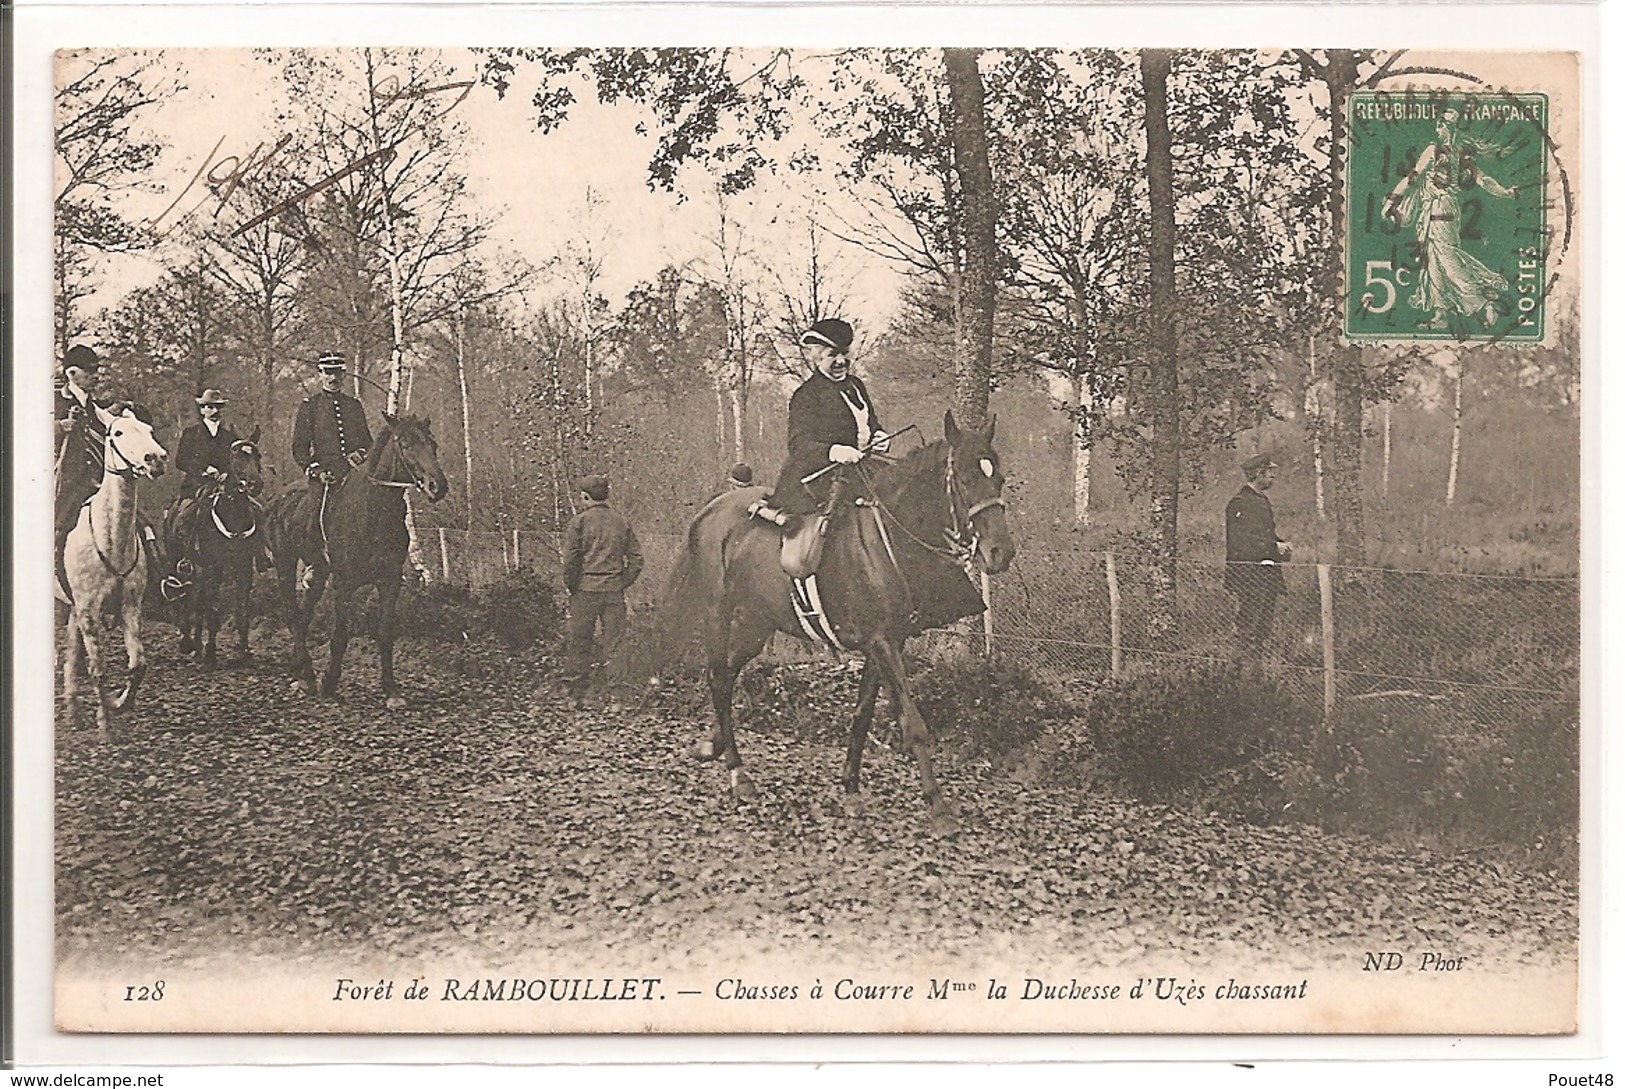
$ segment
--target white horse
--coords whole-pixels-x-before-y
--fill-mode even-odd
[[[97,692],[97,729],[103,742],[109,737],[109,712],[129,708],[146,669],[140,629],[146,582],[146,561],[136,522],[137,480],[158,478],[166,469],[167,453],[154,437],[152,427],[135,416],[127,405],[115,405],[113,411],[97,407],[96,412],[107,431],[104,447],[104,472],[97,492],[81,507],[79,518],[65,540],[64,564],[67,586],[56,583],[57,598],[70,604],[63,686],[70,723],[76,714],[78,671],[84,662]],[[103,616],[116,609],[121,619],[128,662],[128,679],[123,692],[111,700],[106,696],[102,628]]]

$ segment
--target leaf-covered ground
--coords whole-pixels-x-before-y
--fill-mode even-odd
[[[936,837],[925,820],[913,764],[881,745],[866,758],[866,812],[849,815],[838,788],[843,748],[747,730],[740,744],[760,797],[737,805],[724,770],[689,755],[709,721],[695,710],[564,711],[544,660],[519,666],[497,651],[408,640],[396,654],[411,706],[397,713],[383,710],[370,639],[352,642],[342,701],[314,701],[291,690],[281,665],[285,641],[260,637],[252,665],[206,673],[175,654],[171,628],[150,639],[152,671],[139,708],[117,720],[112,742],[99,745],[92,729],[59,730],[57,742],[58,950],[64,961],[131,960],[204,966],[217,959],[296,963],[330,955],[506,961],[522,953],[587,960],[618,949],[657,950],[679,963],[719,951],[884,963],[889,957],[986,958],[1008,954],[1108,967],[1167,956],[1185,964],[1336,962],[1370,949],[1423,948],[1436,941],[1492,964],[1568,962],[1576,941],[1575,890],[1549,875],[1520,874],[1486,858],[1324,835],[1302,826],[1259,829],[1061,786],[1035,788],[971,763],[945,769],[959,831]]]

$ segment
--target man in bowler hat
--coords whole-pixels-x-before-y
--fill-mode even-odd
[[[64,356],[62,382],[53,401],[58,446],[55,486],[55,551],[59,564],[66,537],[78,520],[80,509],[99,487],[103,473],[107,430],[96,411],[109,405],[94,396],[100,377],[100,356],[86,345],[73,345]]]
[[[1248,653],[1259,656],[1271,635],[1276,599],[1286,591],[1281,565],[1290,559],[1292,545],[1278,538],[1271,504],[1265,494],[1273,485],[1278,466],[1267,454],[1258,453],[1241,464],[1246,481],[1226,507],[1226,554],[1225,587],[1235,596],[1237,604],[1236,626]]]
[[[626,519],[608,507],[609,482],[602,474],[589,474],[579,481],[584,506],[566,527],[563,548],[563,577],[569,594],[568,643],[565,676],[572,708],[582,708],[594,661],[594,629],[602,627],[601,660],[606,663],[611,692],[610,711],[618,709],[614,696],[623,679],[624,667],[618,651],[623,638],[626,618],[624,592],[635,583],[645,564],[637,536]]]

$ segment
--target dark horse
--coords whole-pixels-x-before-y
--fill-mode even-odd
[[[377,588],[379,616],[377,634],[382,686],[389,707],[401,705],[392,662],[394,616],[408,544],[405,491],[416,488],[435,502],[447,495],[447,485],[428,420],[385,414],[385,427],[375,440],[365,461],[330,489],[317,527],[312,504],[318,498],[303,484],[275,499],[270,514],[271,545],[281,604],[293,638],[295,682],[308,694],[316,692],[314,670],[307,643],[309,626],[326,583],[332,582],[334,609],[329,658],[320,689],[323,696],[335,695],[361,588]],[[297,566],[302,560],[309,569],[310,582],[301,599],[296,586]]]
[[[945,439],[926,446],[899,462],[854,473],[832,517],[817,580],[824,613],[841,647],[865,655],[843,777],[846,794],[858,794],[863,749],[882,681],[898,704],[905,739],[918,764],[926,804],[935,822],[946,825],[948,814],[934,773],[931,738],[910,693],[901,650],[908,637],[982,611],[985,605],[967,570],[976,561],[992,574],[1006,570],[1016,554],[1005,520],[999,457],[992,446],[993,423],[984,430],[960,430],[951,411],[945,415]],[[759,489],[738,489],[715,498],[693,521],[667,603],[679,610],[697,610],[702,617],[708,682],[717,720],[710,736],[696,748],[701,759],[723,758],[740,798],[754,791],[742,772],[732,721],[732,696],[738,673],[762,651],[774,630],[809,639],[797,614],[790,580],[779,565],[779,529],[749,515],[749,504],[764,493]]]
[[[182,570],[189,563],[192,585],[183,605],[181,652],[199,654],[204,665],[211,668],[216,662],[216,640],[220,625],[219,602],[222,591],[231,587],[237,634],[236,663],[247,662],[251,595],[256,559],[262,549],[259,509],[255,499],[264,487],[259,443],[262,431],[257,426],[249,438],[232,443],[225,477],[195,497],[184,497],[176,506],[166,533],[170,548]]]

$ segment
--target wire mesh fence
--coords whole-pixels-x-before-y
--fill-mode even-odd
[[[1237,598],[1225,588],[1224,563],[1183,561],[1177,565],[1171,609],[1152,562],[1107,551],[1026,549],[1007,572],[989,582],[989,616],[919,640],[919,651],[971,651],[1019,660],[1047,680],[1068,685],[1249,657],[1261,661],[1302,697],[1333,707],[1381,708],[1397,701],[1436,707],[1440,721],[1484,722],[1538,714],[1551,705],[1577,718],[1580,659],[1579,580],[1287,564],[1269,635],[1262,645],[1249,646],[1236,627]],[[421,557],[431,577],[479,589],[516,570],[556,584],[560,581],[559,535],[538,529],[498,532],[432,528],[418,531]],[[681,534],[642,534],[645,574],[627,594],[633,615],[653,609],[682,548]],[[777,660],[816,659],[823,652],[785,637],[771,651]]]

